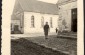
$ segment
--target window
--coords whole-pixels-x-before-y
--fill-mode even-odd
[[[45,26],[44,25],[44,17],[42,17],[41,20],[41,27]]]
[[[34,22],[34,16],[32,14],[31,19],[31,27],[35,27]]]
[[[52,17],[50,19],[50,27],[53,28]]]

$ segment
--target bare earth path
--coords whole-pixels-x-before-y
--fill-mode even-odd
[[[74,39],[70,38],[59,38],[58,36],[58,38],[55,36],[49,36],[49,37],[46,41],[43,35],[42,37],[34,37],[30,38],[32,37],[28,38],[24,38],[26,39],[33,42],[38,44],[41,45],[55,49],[55,50],[64,52],[70,54],[72,51],[72,55],[75,54],[73,55],[78,55],[76,54],[77,52],[77,39],[73,38]]]
[[[16,40],[12,40],[11,43],[11,55],[67,55],[59,52],[53,51],[51,49],[47,49],[41,46],[39,46],[36,44],[29,41],[25,39],[20,39]]]

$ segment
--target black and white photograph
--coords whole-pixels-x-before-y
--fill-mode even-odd
[[[6,23],[9,23],[9,25],[7,25],[4,23],[5,24],[4,26],[1,26],[6,28],[3,31],[6,31],[7,30],[9,31],[9,34],[8,34],[10,38],[6,37],[8,35],[4,36],[6,38],[11,40],[8,41],[9,42],[9,44],[5,44],[5,45],[9,45],[10,47],[9,48],[10,48],[10,52],[7,52],[10,53],[10,55],[80,55],[80,54],[77,53],[79,52],[79,49],[82,49],[82,50],[80,50],[80,51],[82,51],[82,54],[81,55],[83,55],[83,51],[82,51],[83,49],[82,48],[83,48],[83,45],[82,44],[83,42],[82,42],[83,40],[82,39],[83,39],[82,33],[83,31],[82,30],[83,28],[81,28],[83,24],[79,23],[79,19],[80,19],[80,22],[83,19],[83,17],[80,18],[80,16],[78,15],[79,14],[79,12],[82,13],[82,12],[79,11],[80,9],[78,8],[78,2],[79,0],[14,0],[9,2],[10,3],[10,6],[6,6],[8,3],[6,3],[5,1],[3,1],[3,6],[4,8],[3,8],[3,12],[2,13],[4,14],[2,15],[3,18],[7,16],[6,13],[11,15],[9,15],[10,18],[6,18],[2,20],[5,20],[6,21]],[[80,47],[82,47],[82,48],[78,48],[78,46],[80,45]],[[9,19],[10,21],[7,21],[7,19]],[[80,32],[79,30],[81,30],[82,31],[81,33]],[[8,33],[8,32],[4,33],[4,35],[7,33]],[[4,9],[7,9],[7,11],[4,10]],[[3,12],[6,12],[6,13],[3,13]],[[80,37],[79,34],[81,34]],[[4,48],[5,49],[8,47]],[[13,2],[12,4],[11,2]],[[78,43],[80,43],[79,45]],[[4,5],[5,2],[5,5]],[[9,8],[12,7],[12,8]],[[80,38],[81,38],[81,41]],[[9,50],[6,50],[9,51]],[[5,16],[3,17],[3,16]],[[81,3],[81,2],[80,3]],[[12,11],[11,10],[12,10]],[[82,14],[81,14],[82,15]],[[79,25],[80,24],[80,25]],[[5,25],[6,25],[6,26]],[[8,29],[9,28],[9,29]],[[79,36],[79,37],[78,36]],[[79,40],[80,40],[80,41]],[[82,45],[82,46],[81,45]],[[81,53],[81,52],[80,52]],[[4,54],[3,55],[4,55]]]

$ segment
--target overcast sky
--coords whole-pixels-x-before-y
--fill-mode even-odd
[[[58,0],[37,0],[39,1],[43,1],[44,2],[56,4]]]

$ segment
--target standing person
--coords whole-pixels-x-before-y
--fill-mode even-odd
[[[57,36],[58,34],[58,29],[56,27],[55,31],[56,29]]]
[[[47,21],[45,25],[44,24],[44,29],[45,39],[48,39],[48,36],[49,26]]]

